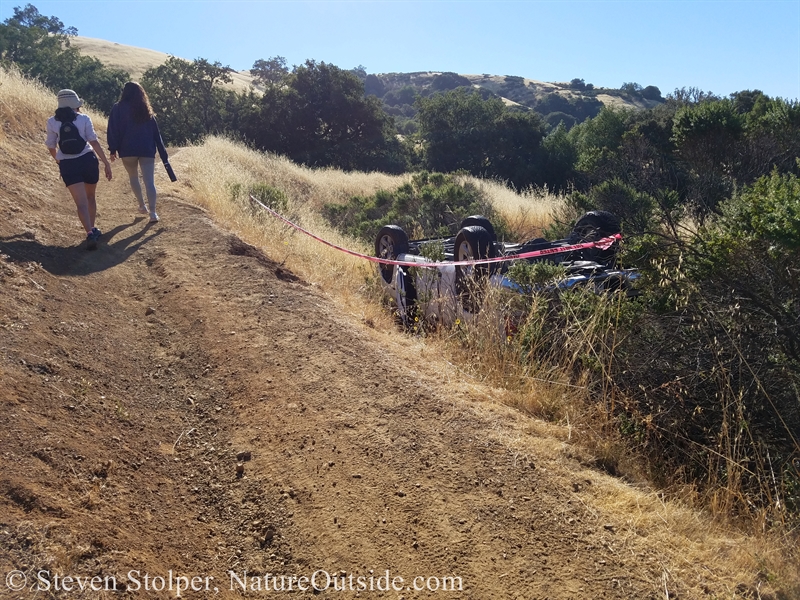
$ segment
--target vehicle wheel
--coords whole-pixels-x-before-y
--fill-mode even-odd
[[[399,255],[408,252],[408,237],[404,230],[400,227],[395,225],[387,225],[380,230],[376,238],[375,245],[376,257],[389,260],[396,260]],[[388,265],[380,264],[379,269],[382,277],[385,283],[389,284],[393,281],[394,265]]]
[[[482,302],[483,291],[489,272],[489,266],[484,264],[473,266],[455,266],[455,285],[461,303],[464,309],[473,313],[478,311]],[[459,261],[485,259],[489,257],[492,241],[489,233],[483,226],[471,225],[461,229],[456,236],[454,246],[454,260]]]
[[[581,241],[595,241],[621,232],[620,219],[608,211],[592,211],[585,214],[578,219],[573,229],[573,237]]]
[[[620,219],[608,211],[591,211],[579,218],[574,227],[570,238],[574,243],[595,241],[621,232]],[[589,260],[610,266],[615,263],[618,244],[614,244],[610,248],[603,250],[596,248],[581,251],[580,256],[581,260]]]
[[[473,226],[479,226],[484,228],[488,233],[492,242],[496,241],[497,237],[493,227],[489,219],[482,215],[472,215],[474,216],[469,216],[462,220],[460,227],[463,228]]]

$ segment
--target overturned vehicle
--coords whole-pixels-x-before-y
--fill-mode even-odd
[[[540,238],[518,243],[498,241],[491,223],[486,217],[476,215],[464,219],[455,237],[425,239],[410,241],[405,231],[397,225],[383,226],[375,240],[375,255],[384,262],[379,263],[380,277],[385,290],[396,306],[398,316],[406,325],[414,318],[449,325],[460,319],[469,319],[480,310],[487,287],[496,287],[516,293],[529,293],[529,288],[522,286],[509,276],[511,265],[522,260],[531,263],[546,261],[563,266],[564,277],[547,287],[554,291],[580,286],[588,287],[597,292],[620,291],[635,296],[633,283],[637,277],[635,270],[616,268],[620,237],[620,220],[613,214],[602,211],[592,211],[579,218],[568,238],[552,241]]]

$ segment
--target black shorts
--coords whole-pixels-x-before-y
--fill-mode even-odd
[[[88,152],[76,158],[63,159],[59,161],[59,170],[62,178],[67,187],[76,183],[97,184],[99,180],[99,162],[96,156],[93,152]]]

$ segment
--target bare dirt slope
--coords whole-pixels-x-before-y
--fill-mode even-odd
[[[733,597],[755,585],[728,572],[724,547],[715,563],[688,566],[673,549],[652,541],[625,515],[606,513],[599,500],[623,485],[582,467],[559,451],[562,442],[530,435],[536,424],[509,409],[486,401],[486,391],[465,382],[423,349],[410,361],[407,337],[373,330],[341,312],[331,300],[219,226],[190,201],[190,185],[160,181],[162,222],[152,227],[134,213],[135,204],[119,163],[112,183],[100,182],[100,226],[105,232],[98,251],[85,251],[71,201],[43,147],[21,168],[23,177],[5,178],[0,239],[0,568],[9,585],[51,590],[13,592],[0,582],[0,598],[63,597],[118,597],[114,592],[80,591],[80,586],[128,588],[137,597],[176,597],[178,585],[194,584],[197,593],[181,591],[182,597],[279,597],[274,576],[308,577],[322,569],[335,580],[318,572],[316,584],[332,586],[320,596],[407,598],[650,598]],[[459,588],[454,592],[413,591],[412,586]],[[311,585],[299,578],[291,589]],[[385,592],[387,570],[393,589]]]

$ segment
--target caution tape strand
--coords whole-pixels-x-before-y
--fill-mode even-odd
[[[504,262],[570,252],[578,250],[594,248],[607,249],[615,242],[623,239],[619,233],[596,241],[531,251],[518,254],[482,259],[473,260],[438,262],[419,262],[391,260],[363,254],[350,250],[319,237],[289,220],[263,203],[252,195],[249,196],[251,200],[263,209],[286,224],[319,242],[349,255],[367,260],[374,263],[389,265],[416,267],[439,268],[444,264],[452,266],[468,266]]]

